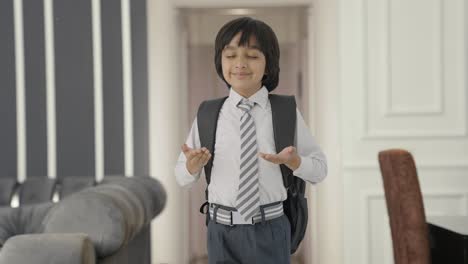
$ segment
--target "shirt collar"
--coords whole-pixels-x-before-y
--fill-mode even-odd
[[[257,92],[248,98],[249,101],[257,103],[258,105],[264,109],[266,108],[268,100],[268,91],[266,87],[262,86]],[[237,93],[234,89],[230,88],[229,98],[231,99],[231,102],[235,108],[238,104],[244,97]]]

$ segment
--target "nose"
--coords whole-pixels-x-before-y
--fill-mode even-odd
[[[246,64],[247,60],[244,58],[241,57],[243,56],[238,56],[236,59],[235,63],[235,67],[238,68],[246,68]]]

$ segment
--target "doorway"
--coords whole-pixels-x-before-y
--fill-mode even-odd
[[[291,95],[295,95],[298,107],[305,120],[309,120],[309,106],[308,101],[311,84],[308,75],[308,48],[307,7],[295,6],[290,7],[214,8],[186,8],[180,9],[180,20],[184,29],[185,35],[181,53],[185,55],[183,59],[186,69],[187,80],[183,81],[186,87],[187,101],[187,122],[186,126],[190,128],[195,117],[199,105],[202,101],[228,95],[228,90],[225,84],[217,75],[214,65],[214,40],[219,29],[227,22],[237,17],[248,16],[262,20],[272,27],[276,34],[280,45],[280,75],[278,87],[273,93]],[[189,263],[196,264],[207,263],[206,235],[205,218],[199,213],[199,207],[205,200],[205,193],[206,183],[205,179],[201,179],[189,190],[188,201],[188,212]],[[302,249],[301,249],[292,257],[292,263],[307,263]],[[300,248],[311,248],[310,237],[306,237]]]

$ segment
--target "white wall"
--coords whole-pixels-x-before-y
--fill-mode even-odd
[[[187,263],[187,240],[185,218],[186,208],[184,196],[175,181],[173,170],[182,140],[182,131],[185,131],[182,120],[186,110],[182,102],[186,101],[183,96],[184,92],[181,86],[184,76],[179,76],[177,72],[181,72],[179,60],[180,59],[177,34],[181,33],[178,30],[177,10],[173,8],[172,4],[166,1],[154,1],[148,0],[147,5],[148,29],[148,55],[149,99],[150,139],[150,175],[158,175],[167,192],[167,203],[163,212],[152,222],[152,263]]]
[[[391,238],[380,173],[377,158],[378,151],[389,148],[406,148],[414,154],[425,205],[426,215],[468,215],[468,153],[466,93],[466,1],[418,0],[409,1],[395,0],[341,0],[340,5],[340,29],[341,101],[342,122],[341,131],[343,155],[344,211],[344,263],[393,263]]]

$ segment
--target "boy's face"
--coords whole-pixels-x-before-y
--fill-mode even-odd
[[[242,33],[240,31],[223,50],[221,62],[224,79],[229,83],[234,90],[244,97],[249,97],[262,87],[261,82],[265,72],[266,59],[264,55],[258,47],[255,37],[250,38],[248,47],[238,46],[239,41]]]

